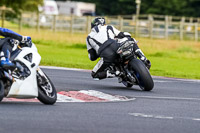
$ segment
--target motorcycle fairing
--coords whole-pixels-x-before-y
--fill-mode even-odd
[[[24,63],[30,71],[31,73],[27,78],[23,79],[14,78],[15,81],[13,83],[7,96],[8,97],[25,98],[33,98],[38,96],[38,89],[36,75],[37,69],[39,65],[41,58],[41,57],[38,53],[36,48],[34,44],[33,44],[31,48],[27,47],[22,48],[22,50],[17,56],[15,59],[15,61],[19,61]],[[24,57],[29,54],[32,54],[32,62],[29,61],[24,58]]]

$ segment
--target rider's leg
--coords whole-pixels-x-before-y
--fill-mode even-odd
[[[114,77],[114,75],[113,75],[107,71],[105,70],[108,66],[109,67],[110,64],[105,62],[103,58],[101,58],[98,62],[93,69],[91,74],[93,78],[103,79],[109,77]]]
[[[118,49],[118,45],[117,45],[114,43],[112,44],[102,51],[100,55],[101,58],[92,71],[92,77],[95,78],[103,79],[104,78],[108,78],[115,77],[116,74],[114,74],[116,73],[109,70],[106,70],[106,68],[110,67],[112,64],[113,63],[115,62],[116,56],[116,50]]]
[[[0,66],[4,68],[12,69],[16,67],[15,64],[13,64],[10,60],[10,55],[12,51],[12,47],[10,43],[8,42],[4,42],[4,43],[2,47],[2,51],[0,53],[1,61],[0,62]]]

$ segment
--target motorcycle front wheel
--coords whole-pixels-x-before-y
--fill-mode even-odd
[[[45,104],[49,104],[52,105],[56,102],[57,98],[57,93],[55,88],[52,82],[46,74],[40,69],[38,69],[37,74],[38,91],[38,100],[43,103]]]
[[[129,63],[129,70],[130,68],[133,73],[134,71],[134,75],[137,80],[138,84],[142,90],[147,91],[151,91],[153,89],[154,85],[153,79],[152,78],[150,74],[148,69],[146,67],[143,62],[137,59],[132,59]]]

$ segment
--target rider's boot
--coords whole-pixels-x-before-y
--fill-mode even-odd
[[[118,71],[111,70],[107,70],[106,75],[107,78],[112,78],[118,76],[119,76],[120,72]]]
[[[107,78],[111,78],[115,77],[115,74],[109,70],[107,70],[106,75]]]
[[[5,55],[4,52],[1,52],[1,55],[0,66],[7,69],[13,70],[17,67],[16,66],[15,64],[11,62],[9,56],[10,58],[10,52],[8,51],[5,53],[8,55],[4,56]]]

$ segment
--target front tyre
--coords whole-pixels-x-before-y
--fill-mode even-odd
[[[2,81],[0,79],[0,103],[4,97],[4,85]]]
[[[57,99],[57,93],[55,88],[52,82],[44,72],[40,69],[37,71],[37,75],[38,91],[38,100],[43,103],[46,104],[47,104],[51,105],[55,103]]]
[[[147,91],[151,91],[153,89],[154,85],[153,79],[152,78],[149,72],[149,71],[146,67],[143,62],[137,59],[132,59],[129,63],[129,68],[133,73],[134,71],[134,74],[138,82],[138,84],[142,90]]]

